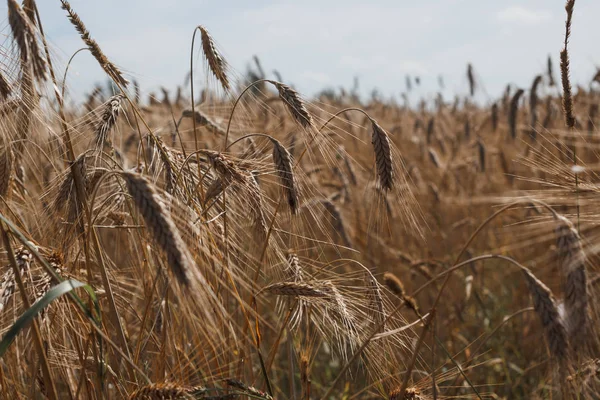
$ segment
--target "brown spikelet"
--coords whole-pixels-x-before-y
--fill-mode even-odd
[[[226,182],[225,182],[220,178],[215,178],[211,183],[206,190],[205,195],[205,201],[206,205],[210,204],[212,200],[218,197],[222,193],[226,186]]]
[[[280,182],[286,194],[289,206],[292,214],[296,215],[299,205],[299,194],[298,185],[293,170],[293,162],[291,154],[288,151],[278,140],[271,138],[271,141],[273,145],[273,151],[272,155],[277,174],[279,177]]]
[[[297,282],[278,282],[267,286],[262,290],[268,293],[280,296],[292,296],[315,297],[328,297],[329,295],[326,291],[309,283]]]
[[[197,124],[201,126],[205,126],[208,129],[214,133],[225,135],[225,130],[209,117],[198,110],[194,111],[187,109],[182,112],[182,118],[194,118]]]
[[[440,203],[441,199],[439,190],[437,186],[434,182],[428,182],[427,185],[429,192],[433,197],[436,203]]]
[[[110,78],[120,85],[125,87],[129,82],[122,76],[122,72],[107,58],[96,41],[92,39],[90,33],[78,15],[71,7],[70,3],[66,0],[61,0],[63,10],[65,10],[70,21],[80,35],[83,41],[89,49],[91,53]]]
[[[186,286],[200,282],[192,282],[192,269],[195,267],[193,259],[188,249],[163,202],[163,200],[148,181],[140,175],[132,172],[125,172],[120,175],[124,178],[129,193],[143,218],[152,238],[162,251],[166,254],[169,266],[180,283]]]
[[[15,290],[16,282],[13,269],[9,267],[4,274],[0,283],[0,313],[5,309]],[[22,247],[15,252],[15,257],[19,270],[20,276],[23,277],[27,275],[33,261],[33,258],[29,250]]]
[[[404,286],[401,280],[394,274],[390,272],[385,272],[383,278],[385,284],[391,292],[401,298],[405,297],[405,291]]]
[[[151,384],[136,390],[129,396],[129,400],[178,400],[200,398],[205,398],[204,394],[207,393],[206,388],[200,387],[186,387],[171,383],[160,383],[156,384]]]
[[[222,154],[218,152],[210,150],[202,150],[202,153],[206,155],[210,163],[217,172],[226,182],[228,184],[234,181],[238,182],[244,182],[245,178],[241,171],[236,167],[236,165]]]
[[[295,282],[302,282],[303,278],[302,268],[301,268],[299,259],[296,253],[288,249],[287,258],[287,264],[286,269],[289,279]]]
[[[165,176],[165,191],[169,194],[174,194],[176,189],[177,181],[177,177],[173,169],[173,163],[171,159],[171,152],[169,148],[165,145],[161,138],[157,137],[153,140],[153,145],[156,146],[157,150]]]
[[[419,309],[417,301],[414,297],[406,296],[405,295],[403,299],[405,305],[416,314],[419,315]]]
[[[537,110],[538,98],[537,89],[542,80],[542,75],[537,75],[534,80],[530,89],[529,106],[531,115],[530,128],[531,129],[530,134],[532,141],[536,136],[536,128],[538,117]]]
[[[477,141],[478,156],[479,162],[480,171],[485,173],[486,167],[486,151],[485,146],[480,137]]]
[[[420,118],[416,118],[413,127],[413,132],[416,133],[421,129],[423,128],[423,123],[421,119]]]
[[[441,168],[441,162],[437,153],[433,148],[429,148],[428,151],[429,158],[432,164],[437,168]]]
[[[10,96],[12,92],[11,86],[4,74],[0,71],[0,100],[3,101],[7,100]]]
[[[435,118],[433,117],[431,117],[428,122],[426,132],[426,136],[427,144],[431,144],[434,133],[435,122]]]
[[[121,102],[124,98],[124,96],[118,93],[117,95],[110,97],[104,106],[101,117],[96,126],[96,139],[95,137],[96,146],[100,148],[105,145],[111,145],[113,141],[109,139],[109,133],[116,123],[121,107]]]
[[[575,125],[575,118],[573,112],[573,103],[569,73],[569,65],[568,42],[570,36],[572,15],[575,2],[575,0],[568,0],[565,7],[567,15],[565,26],[564,48],[560,51],[560,57],[561,77],[563,92],[563,109],[565,116],[565,123],[568,128],[573,128]]]
[[[474,74],[473,67],[471,63],[469,63],[467,67],[467,76],[469,84],[469,88],[470,96],[473,97],[475,92],[475,79]]]
[[[510,101],[510,96],[512,88],[512,86],[510,83],[506,85],[503,95],[502,100],[503,112],[507,113],[506,112]]]
[[[26,63],[31,63],[35,77],[43,81],[46,76],[46,63],[45,58],[41,55],[34,24],[29,18],[23,9],[19,5],[16,0],[8,0],[8,16],[9,22],[13,36],[18,46],[22,61]]]
[[[554,74],[553,69],[553,64],[551,55],[548,55],[547,64],[547,68],[548,84],[551,88],[555,86]]]
[[[204,26],[198,26],[201,33],[201,39],[204,56],[205,56],[211,71],[220,83],[226,92],[230,90],[230,85],[227,74],[228,65],[217,49],[211,36]]]
[[[174,104],[176,107],[180,107],[183,100],[183,90],[181,86],[177,86],[176,96],[175,97]]]
[[[273,397],[266,393],[254,387],[246,385],[246,384],[238,380],[232,379],[227,379],[226,382],[228,386],[238,389],[251,396],[257,398],[267,400],[273,400]]]
[[[167,107],[171,107],[172,105],[170,98],[170,94],[168,90],[164,87],[161,87],[160,89],[163,95],[163,99],[162,97],[161,103],[167,106]]]
[[[564,217],[559,215],[557,219],[556,233],[558,258],[562,272],[565,277],[564,286],[564,290],[565,322],[571,345],[576,352],[584,346],[589,333],[587,272],[585,266],[586,257],[582,247],[581,239],[577,231],[569,220]]]
[[[313,128],[313,120],[311,115],[307,109],[304,101],[296,91],[287,85],[280,82],[269,80],[269,82],[275,86],[278,91],[279,97],[284,104],[291,115],[298,124],[305,129],[309,129]]]
[[[412,387],[404,390],[403,396],[401,390],[401,388],[397,388],[391,391],[389,396],[389,400],[398,400],[402,399],[407,400],[418,400],[422,399],[420,391],[416,388]]]
[[[464,124],[464,135],[465,139],[469,140],[470,139],[471,129],[471,123],[469,118],[467,115],[467,117]]]
[[[330,281],[324,281],[319,283],[323,291],[328,294],[329,298],[330,306],[334,311],[347,331],[346,333],[351,342],[354,338],[353,336],[356,332],[356,328],[353,322],[344,297],[335,285]],[[381,304],[383,308],[383,303],[381,303]]]
[[[560,317],[554,298],[549,288],[539,280],[527,269],[523,269],[535,310],[542,324],[550,353],[552,358],[554,358],[561,364],[567,361],[569,353],[569,346],[567,332],[563,322]]]
[[[494,103],[491,108],[491,117],[492,129],[495,133],[496,132],[498,125],[499,118],[498,111],[499,113],[498,107],[498,103]]]
[[[253,222],[254,232],[257,234],[256,239],[262,242],[267,238],[268,228],[264,213],[263,204],[262,193],[255,176],[251,173],[241,170],[230,160],[221,153],[209,150],[202,151],[206,156],[219,175],[221,182],[211,184],[211,194],[216,196],[220,193],[219,189],[223,190],[231,184],[235,183],[238,189],[242,191],[242,195],[250,207],[250,212]]]
[[[11,176],[13,169],[13,156],[11,147],[5,143],[2,149],[0,149],[0,197],[6,197],[9,191],[10,187]]]
[[[391,190],[393,185],[393,163],[389,137],[387,133],[377,122],[377,121],[371,118],[370,120],[372,125],[372,143],[375,154],[378,178],[380,186],[385,190]]]
[[[40,278],[40,279],[35,282],[35,296],[34,301],[31,303],[34,304],[40,300],[44,296],[45,296],[52,286],[52,276],[45,271]],[[61,275],[63,274],[63,269],[62,258],[59,254],[54,252],[47,257],[48,262],[56,274]],[[46,321],[48,308],[44,308],[40,313],[40,318],[42,321]]]
[[[87,181],[87,168],[84,154],[81,154],[72,164],[73,167],[69,167],[63,174],[54,197],[51,204],[50,210],[55,213],[60,214],[66,206],[67,214],[67,221],[71,223],[78,221],[81,216],[83,211],[81,205],[85,203],[86,199],[78,200],[76,193],[75,179],[73,175],[74,171],[78,171],[82,179],[85,190],[89,185]]]
[[[202,151],[206,156],[219,175],[221,182],[211,184],[211,191],[216,197],[219,193],[219,189],[223,190],[231,184],[235,183],[238,189],[242,190],[242,195],[247,201],[250,208],[250,212],[253,222],[254,231],[257,235],[256,237],[259,241],[263,241],[267,238],[268,228],[264,214],[262,194],[256,178],[252,173],[248,173],[239,169],[235,164],[221,153],[209,150]]]
[[[518,104],[521,97],[524,93],[524,90],[519,88],[513,96],[510,102],[509,114],[508,118],[508,122],[510,130],[511,138],[515,140],[517,133],[516,127],[518,110]]]

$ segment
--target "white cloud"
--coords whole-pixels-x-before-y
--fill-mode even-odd
[[[547,21],[551,19],[551,13],[545,10],[533,10],[518,6],[511,6],[498,12],[497,19],[502,22],[515,23],[528,24],[526,25],[537,24]]]

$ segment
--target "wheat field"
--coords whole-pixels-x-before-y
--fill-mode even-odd
[[[59,63],[45,37],[35,0],[7,0],[8,14],[0,70],[0,334],[0,399],[405,399],[600,399],[600,343],[598,339],[598,211],[593,204],[600,193],[599,72],[584,86],[571,86],[569,68],[569,39],[575,0],[566,2],[564,43],[556,43],[561,65],[548,64],[526,89],[507,84],[504,95],[485,105],[473,99],[480,86],[474,65],[464,67],[470,90],[451,99],[423,99],[417,104],[360,98],[354,90],[326,91],[312,99],[303,96],[288,82],[265,75],[258,59],[250,73],[240,74],[230,66],[206,26],[190,27],[192,66],[183,86],[148,94],[106,55],[67,0],[59,0],[84,48],[73,57],[94,57],[112,85],[92,87],[82,103],[69,100],[69,63]],[[204,87],[193,87],[199,75],[208,83]]]

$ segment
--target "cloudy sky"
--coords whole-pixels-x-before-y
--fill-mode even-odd
[[[383,0],[379,1],[331,0],[276,1],[262,0],[71,0],[71,4],[110,59],[140,81],[145,93],[161,85],[172,87],[181,84],[188,69],[191,38],[194,27],[202,23],[210,31],[228,61],[239,75],[243,74],[253,55],[258,55],[267,73],[277,68],[285,81],[309,96],[326,87],[351,87],[354,76],[359,78],[361,93],[368,94],[376,87],[383,95],[398,97],[405,88],[405,75],[421,76],[421,94],[432,95],[438,90],[437,76],[442,73],[446,86],[446,95],[467,91],[466,64],[471,61],[482,87],[479,97],[484,100],[500,95],[507,82],[528,88],[534,75],[545,70],[547,55],[553,55],[556,71],[564,33],[564,0],[512,0],[493,1],[471,0]],[[572,77],[575,82],[587,83],[600,63],[600,50],[596,40],[600,35],[600,0],[580,0],[576,3],[570,48]],[[70,55],[83,44],[61,10],[59,0],[38,1],[46,33],[63,68]],[[87,53],[78,55],[73,65],[69,84],[73,92],[82,91],[104,78],[99,68]],[[198,74],[204,72],[199,62]]]

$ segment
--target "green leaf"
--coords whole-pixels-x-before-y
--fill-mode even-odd
[[[51,288],[46,294],[23,313],[5,334],[0,343],[0,357],[2,357],[16,337],[37,315],[41,311],[51,303],[63,295],[77,288],[83,287],[90,295],[93,301],[97,306],[97,299],[93,290],[90,286],[74,279],[70,279],[62,282],[59,284]]]
[[[58,275],[44,258],[39,253],[36,248],[19,230],[13,223],[0,213],[0,220],[10,228],[11,233],[15,235],[22,244],[24,246],[31,252],[44,267],[47,273],[59,282],[63,282],[63,278]],[[88,286],[84,286],[85,290],[88,291],[94,302],[96,307],[96,316],[75,293],[71,293],[70,296],[91,321],[92,320],[97,326],[100,326],[100,322],[101,315],[100,308],[92,288]]]

